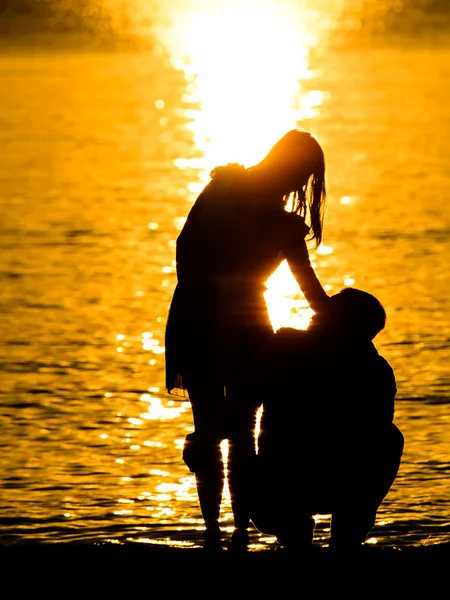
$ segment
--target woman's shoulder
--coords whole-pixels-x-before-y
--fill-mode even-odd
[[[225,180],[233,179],[238,176],[242,176],[246,171],[245,167],[238,163],[228,163],[227,165],[217,166],[211,171],[210,175],[212,180],[216,181],[227,181]]]
[[[296,243],[305,239],[310,230],[303,217],[297,214],[283,210],[278,222],[280,227],[282,228],[284,243],[288,243],[290,245],[296,245]]]
[[[203,201],[208,203],[208,205],[215,204],[222,204],[225,200],[229,202],[231,197],[235,195],[237,191],[242,187],[242,182],[245,177],[246,170],[244,166],[237,163],[230,163],[223,166],[218,166],[213,169],[210,174],[211,178],[203,190],[197,201],[203,196]]]

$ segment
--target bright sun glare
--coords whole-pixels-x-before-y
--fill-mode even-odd
[[[240,162],[247,166],[260,160],[277,139],[300,121],[311,116],[311,108],[308,104],[308,97],[301,98],[300,81],[311,77],[308,65],[308,53],[312,40],[293,15],[291,4],[272,0],[213,0],[209,2],[190,2],[191,11],[177,14],[173,22],[173,60],[176,67],[183,70],[190,85],[185,100],[191,106],[192,128],[196,145],[203,151],[208,168],[227,161]],[[308,96],[313,104],[321,103],[321,97],[317,93]]]
[[[189,188],[193,199],[209,178],[210,171],[215,165],[236,162],[249,166],[261,160],[275,142],[287,131],[299,126],[313,133],[311,122],[323,100],[323,93],[319,90],[302,91],[302,82],[314,78],[309,66],[309,50],[316,42],[311,24],[311,14],[307,20],[298,3],[289,0],[197,0],[188,2],[172,2],[171,28],[164,33],[174,66],[185,73],[187,92],[183,98],[195,145],[203,155],[202,159],[187,160],[184,156],[176,163],[178,167],[196,169],[197,178]],[[311,312],[285,262],[267,282],[266,300],[274,329],[284,325],[306,328]]]

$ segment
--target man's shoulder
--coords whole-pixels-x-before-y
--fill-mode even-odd
[[[376,363],[379,369],[385,371],[386,373],[390,373],[394,374],[393,368],[386,358],[382,355],[380,353],[377,349],[373,343],[372,342],[373,352],[373,360],[377,362]]]
[[[376,351],[371,362],[371,389],[376,394],[382,394],[391,398],[395,397],[397,390],[396,380],[394,370],[386,358]]]

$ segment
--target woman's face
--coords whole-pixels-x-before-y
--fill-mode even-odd
[[[280,161],[273,161],[267,164],[261,164],[261,169],[257,168],[256,172],[258,172],[260,177],[265,181],[266,186],[271,188],[274,192],[284,196],[296,191],[303,190],[307,184],[313,172],[313,168],[309,161],[301,160],[297,157],[290,156],[283,156]]]
[[[297,164],[293,167],[289,167],[289,166],[285,169],[281,169],[280,178],[280,182],[284,187],[285,193],[289,193],[304,189],[307,184],[312,174],[310,169],[305,167],[299,168]]]

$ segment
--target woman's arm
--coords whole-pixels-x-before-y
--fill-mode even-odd
[[[283,251],[292,272],[304,295],[312,310],[316,313],[320,313],[326,311],[329,307],[330,298],[323,288],[311,264],[306,243],[303,239],[300,243],[297,243],[295,249],[291,247],[284,248]]]

